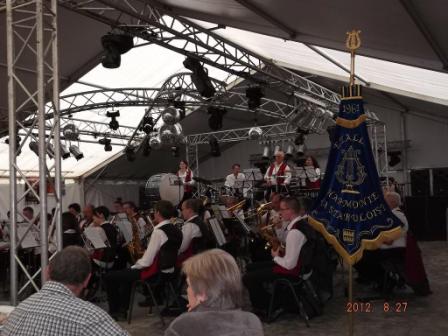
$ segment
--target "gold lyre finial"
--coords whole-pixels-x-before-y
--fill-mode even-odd
[[[355,73],[354,75],[355,69],[354,70],[355,63],[355,53],[357,49],[361,46],[360,30],[353,30],[350,32],[345,33],[347,34],[346,47],[350,50],[351,56],[350,80],[350,86],[354,86],[355,77]]]
[[[361,31],[353,29],[352,31],[346,33],[347,37],[346,42],[346,46],[350,51],[351,56],[350,77],[350,83],[348,88],[343,88],[343,97],[358,96],[360,95],[360,86],[357,88],[355,88],[355,55],[356,51],[361,45],[361,40],[360,35]]]

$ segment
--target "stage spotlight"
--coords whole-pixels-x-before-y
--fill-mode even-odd
[[[106,152],[111,151],[112,151],[111,139],[110,139],[106,137],[103,138],[98,141],[100,145],[101,144],[104,145],[104,149]]]
[[[225,108],[213,106],[209,106],[208,109],[209,118],[208,123],[211,130],[215,131],[220,130],[223,126],[223,116],[228,112]]]
[[[119,111],[111,112],[108,111],[106,114],[106,116],[111,118],[111,121],[109,122],[109,126],[112,130],[116,130],[119,128],[119,124],[116,118],[120,116],[120,115]]]
[[[300,157],[305,155],[306,148],[305,144],[301,144],[297,146],[297,156]]]
[[[30,141],[29,146],[30,150],[34,152],[38,157],[39,155],[38,143],[35,141]]]
[[[297,132],[298,133],[294,141],[295,145],[299,146],[304,144],[306,139],[306,134],[307,136],[308,132],[304,131],[300,128],[299,129],[298,127]]]
[[[264,146],[262,157],[264,159],[269,159],[270,151],[270,150],[269,146]]]
[[[219,144],[217,138],[213,136],[212,135],[209,139],[210,150],[210,154],[215,157],[219,157],[221,154]]]
[[[77,141],[79,138],[79,129],[73,124],[68,124],[63,127],[63,131],[62,132],[65,139],[71,141]]]
[[[173,157],[179,157],[179,147],[175,146],[172,146],[171,149]]]
[[[158,134],[157,136],[152,137],[149,142],[150,147],[157,150],[158,148],[159,150],[162,146],[162,143],[160,138]]]
[[[131,49],[134,45],[133,41],[133,37],[129,35],[109,33],[101,37],[101,43],[104,49],[104,54],[101,61],[102,65],[106,68],[110,68],[111,69],[120,67],[121,61],[121,55],[125,53]]]
[[[259,139],[262,135],[262,129],[260,127],[256,126],[254,127],[253,127],[249,130],[248,135],[250,140],[255,140]]]
[[[21,150],[18,150],[19,149],[21,140],[21,137],[18,135],[17,134],[16,141],[16,149],[17,151],[18,149],[17,155],[20,155],[21,154]],[[9,137],[5,139],[5,143],[9,145]]]
[[[142,148],[142,152],[143,156],[148,157],[150,154],[152,149],[150,143],[149,144],[149,139],[144,139],[143,141]]]
[[[70,153],[68,149],[67,150],[67,146],[61,143],[60,146],[61,156],[63,160],[64,160],[70,157]]]
[[[77,161],[78,161],[84,157],[83,153],[80,151],[79,147],[75,145],[71,145],[69,148],[70,153],[74,156]]]
[[[250,87],[246,89],[246,96],[248,100],[247,102],[249,110],[254,110],[260,107],[261,103],[261,98],[265,97],[264,96],[262,89],[258,86],[254,86],[256,87]]]
[[[173,125],[177,123],[180,119],[180,115],[179,111],[175,107],[169,106],[161,113],[162,117],[163,122],[168,125]]]
[[[135,147],[131,145],[125,148],[125,152],[127,160],[131,162],[135,161],[136,158]]]
[[[287,150],[285,154],[285,155],[287,158],[291,158],[293,156],[294,150],[294,146],[291,144],[289,144],[287,148]]]
[[[388,152],[389,159],[388,164],[391,167],[393,167],[397,165],[401,162],[401,156],[400,158],[401,152],[402,151],[390,151],[392,152]]]
[[[186,114],[185,107],[185,103],[186,102],[182,101],[175,100],[173,103],[174,107],[179,110],[178,111],[180,116],[180,120],[182,120],[184,119]]]
[[[154,121],[152,117],[150,116],[145,116],[143,119],[142,125],[142,129],[146,134],[150,134],[153,130],[154,126]]]
[[[209,98],[213,97],[215,95],[216,91],[210,79],[206,70],[202,65],[196,58],[188,57],[183,61],[183,65],[192,72],[191,79],[197,90],[202,97]]]

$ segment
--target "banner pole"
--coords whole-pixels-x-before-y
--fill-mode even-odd
[[[350,263],[349,265],[349,269],[348,290],[348,297],[349,307],[352,309],[349,309],[349,314],[348,318],[349,322],[348,328],[349,326],[349,336],[353,336],[354,334],[354,322],[353,313],[354,315],[353,308],[353,273],[352,271],[353,267]]]

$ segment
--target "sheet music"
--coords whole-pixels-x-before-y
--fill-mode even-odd
[[[250,168],[248,169],[244,169],[243,172],[246,177],[246,180],[253,181],[260,181],[264,179],[264,175],[261,172],[259,168]]]
[[[99,227],[89,227],[85,229],[84,234],[88,240],[92,243],[93,247],[96,249],[106,248],[107,237],[103,229]]]
[[[251,231],[250,227],[245,223],[244,218],[244,213],[241,211],[234,211],[233,213],[240,223],[244,230],[248,233]]]
[[[223,232],[220,226],[217,218],[211,218],[208,220],[212,230],[218,245],[218,246],[222,246],[223,245],[227,242]]]
[[[127,244],[128,243],[133,240],[131,239],[133,238],[132,225],[125,214],[124,215],[119,214],[115,222],[123,236]]]
[[[17,223],[17,238],[19,242],[24,236],[21,246],[23,249],[30,248],[39,247],[40,245],[40,241],[38,236],[39,232],[37,228],[33,227],[26,233],[28,229],[29,225],[28,223]],[[30,224],[33,225],[35,224]]]
[[[227,219],[232,218],[232,216],[228,210],[227,212],[227,208],[223,205],[218,205],[218,208],[220,213],[222,217],[222,218]]]

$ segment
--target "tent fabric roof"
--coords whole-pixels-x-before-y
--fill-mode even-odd
[[[444,56],[448,54],[448,32],[445,28],[444,14],[448,9],[448,4],[442,0],[431,0],[413,3],[409,1],[392,2],[385,0],[335,2],[330,0],[303,1],[284,0],[281,7],[277,1],[255,0],[219,0],[211,1],[189,0],[182,1],[161,0],[149,2],[169,13],[184,15],[200,21],[206,27],[222,24],[228,28],[215,30],[218,34],[282,65],[305,74],[311,74],[318,77],[321,83],[327,83],[322,78],[332,79],[328,82],[334,89],[339,81],[347,82],[347,72],[314,51],[316,49],[344,67],[349,67],[349,55],[344,50],[345,32],[355,27],[361,30],[362,46],[356,61],[357,74],[373,89],[392,93],[395,98],[406,103],[410,109],[440,111],[439,116],[447,117],[444,105],[448,105],[448,74],[441,72],[446,66]],[[122,64],[119,69],[109,70],[98,65],[101,52],[100,37],[108,31],[109,27],[61,7],[60,14],[60,54],[63,95],[97,88],[130,87],[158,87],[169,75],[184,70],[182,63],[184,56],[155,45],[148,45],[132,49],[122,57]],[[102,145],[81,143],[81,148],[86,158],[77,162],[73,157],[63,161],[62,167],[65,177],[77,177],[85,174],[121,150],[119,146],[114,146],[112,152],[104,152]],[[198,111],[184,121],[184,129],[188,134],[208,131],[202,112]],[[37,157],[27,149],[29,144],[25,144],[18,162],[33,176],[38,168]],[[141,108],[125,108],[121,110],[120,124],[134,126],[138,124],[143,112]],[[0,49],[0,95],[6,98],[6,64],[5,47]],[[252,118],[235,113],[227,117],[232,120],[225,124],[226,128],[249,126],[252,122]],[[109,122],[104,110],[79,112],[76,118]],[[8,175],[8,146],[1,141],[0,146],[0,176]],[[228,74],[209,66],[210,76],[223,80]],[[0,35],[5,36],[4,12],[0,12]],[[7,110],[6,99],[1,99],[0,112],[4,117]],[[21,64],[27,68],[33,65]],[[35,79],[30,73],[30,81]]]

